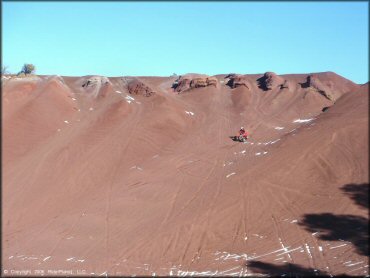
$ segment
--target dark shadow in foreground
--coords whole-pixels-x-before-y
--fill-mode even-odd
[[[337,215],[330,213],[323,213],[321,214],[308,214],[304,215],[303,219],[299,225],[303,226],[308,232],[318,232],[318,238],[329,241],[334,241],[343,240],[350,241],[356,249],[357,253],[365,256],[369,256],[369,223],[367,218],[361,216],[351,215]],[[295,264],[287,263],[279,265],[257,261],[250,261],[245,264],[253,272],[263,274],[270,276],[299,277],[313,277],[317,276],[329,278],[330,274],[324,271],[308,268]],[[356,204],[363,208],[369,208],[369,184],[348,184],[341,188]],[[335,275],[335,277],[354,277],[342,274],[340,275]]]
[[[258,261],[251,261],[247,263],[247,266],[253,273],[257,273],[273,275],[284,275],[284,277],[308,276],[310,277],[318,275],[323,276],[330,276],[326,272],[318,271],[320,270],[315,271],[315,270],[311,268],[307,268],[296,264],[286,263],[281,265],[277,265],[269,263]]]
[[[318,237],[323,240],[334,241],[342,240],[349,241],[355,246],[358,254],[368,256],[369,254],[369,226],[368,219],[360,216],[348,215],[336,215],[329,213],[324,213],[320,214],[306,214],[299,225],[304,226],[304,228],[310,232],[319,232]]]
[[[368,209],[369,207],[369,184],[363,183],[365,184],[349,184],[345,185],[341,188],[355,203],[361,207]]]
[[[298,277],[313,277],[317,276],[322,277],[331,277],[327,272],[304,267],[297,264],[287,263],[281,265],[277,265],[269,263],[258,261],[251,261],[246,264],[249,269],[254,273],[265,274],[269,276]],[[344,275],[337,275],[334,277],[351,277]]]

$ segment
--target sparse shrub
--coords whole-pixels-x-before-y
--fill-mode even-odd
[[[36,70],[34,65],[32,64],[24,64],[24,67],[23,65],[21,72],[17,75],[19,75],[23,73],[25,75],[31,74],[35,72],[35,70]]]

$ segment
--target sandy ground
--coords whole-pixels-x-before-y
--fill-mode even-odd
[[[193,89],[179,94],[170,89],[175,77],[136,77],[156,93],[149,97],[127,93],[126,81],[120,78],[40,76],[32,78],[8,78],[2,80],[3,181],[2,186],[2,257],[3,275],[75,275],[112,276],[116,275],[177,276],[249,276],[286,274],[369,275],[368,254],[368,169],[369,137],[368,84],[358,85],[331,72],[317,74],[318,78],[334,92],[335,99],[329,100],[313,88],[303,86],[308,74],[282,75],[290,87],[282,89],[278,87],[266,91],[259,88],[257,80],[262,74],[244,76],[250,86],[232,89],[226,85],[225,75],[217,75],[219,85]],[[235,142],[228,137],[236,134],[241,125],[251,134],[247,143]],[[92,84],[82,87],[86,80],[93,80]]]

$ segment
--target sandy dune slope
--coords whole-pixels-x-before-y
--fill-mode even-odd
[[[97,275],[234,276],[292,274],[369,275],[368,256],[368,215],[369,151],[368,84],[358,85],[332,72],[326,73],[278,75],[274,73],[230,76],[226,74],[214,76],[189,74],[183,91],[172,88],[177,77],[109,77],[94,76],[76,77],[42,76],[34,78],[11,78],[2,80],[3,183],[2,218],[3,269],[11,272],[44,270],[46,275]],[[250,135],[246,144],[230,140],[243,125]]]

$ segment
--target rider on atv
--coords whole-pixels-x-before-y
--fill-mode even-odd
[[[238,136],[241,141],[243,141],[247,140],[248,136],[247,138],[248,135],[244,128],[245,127],[241,127],[239,131],[239,135]]]

